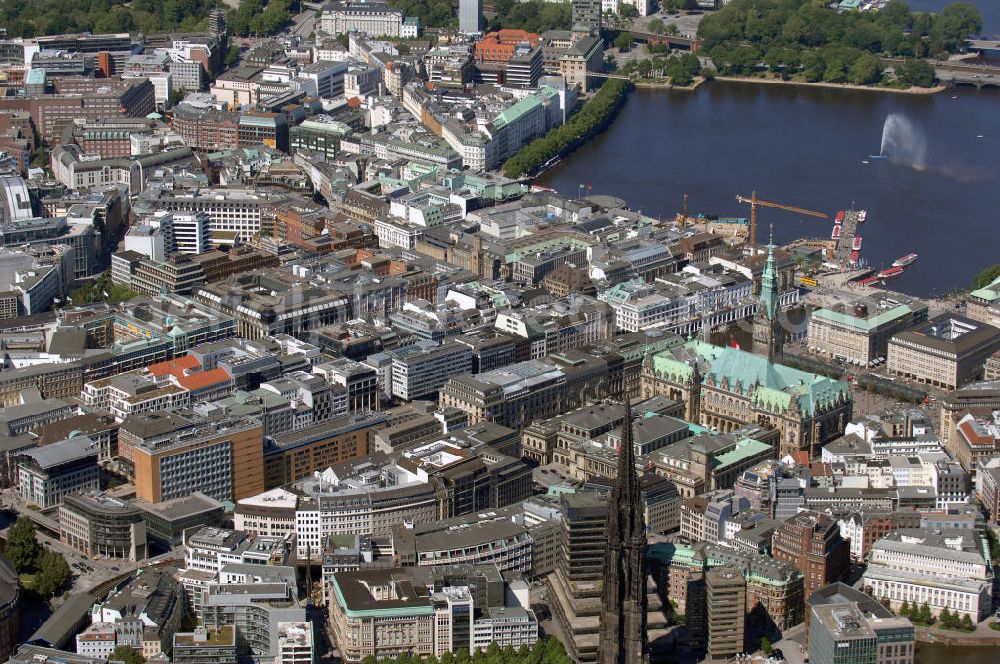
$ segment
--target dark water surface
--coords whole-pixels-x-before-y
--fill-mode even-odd
[[[834,213],[853,204],[869,212],[863,228],[863,257],[874,267],[886,266],[902,255],[918,251],[921,259],[892,282],[894,288],[927,297],[967,286],[979,269],[1000,261],[1000,91],[959,88],[934,95],[913,95],[715,81],[692,92],[635,91],[610,128],[571,155],[540,179],[541,183],[575,195],[580,184],[591,184],[593,194],[615,194],[650,216],[668,218],[681,209],[683,192],[690,194],[689,211],[728,216],[749,216],[748,206],[737,203],[734,196],[756,190],[760,198],[828,213],[830,221],[761,208],[757,239],[766,239],[768,224],[773,223],[777,242],[800,237],[829,237]],[[893,160],[868,160],[869,155],[879,153],[888,117]]]
[[[940,644],[917,643],[915,659],[916,664],[992,664],[1000,660],[1000,647],[985,646],[981,647],[959,646],[948,646]]]

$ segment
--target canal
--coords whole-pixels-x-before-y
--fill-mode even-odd
[[[1000,658],[1000,648],[996,647],[950,646],[938,643],[918,643],[916,649],[915,664],[992,664]]]

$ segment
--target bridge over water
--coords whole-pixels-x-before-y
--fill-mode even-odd
[[[963,61],[932,61],[936,76],[941,82],[954,85],[973,85],[979,88],[990,86],[1000,86],[1000,66],[986,63]],[[895,58],[883,58],[883,63],[890,66],[902,65],[903,59]]]

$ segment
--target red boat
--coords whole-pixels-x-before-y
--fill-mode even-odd
[[[836,225],[837,224],[841,224],[843,221],[845,217],[845,212],[842,210],[837,213],[835,220]]]
[[[866,286],[870,286],[875,284],[879,282],[880,278],[881,277],[875,276],[869,277],[858,282],[861,285]]]
[[[837,240],[840,236],[842,227],[839,225],[835,225],[832,230],[831,239]]]
[[[855,236],[853,243],[852,249],[855,251],[860,251],[862,246],[862,236]]]
[[[878,277],[882,278],[886,278],[896,276],[903,272],[903,267],[896,266],[885,269],[878,273]]]
[[[849,261],[851,264],[855,264],[858,262],[859,258],[859,252],[857,251],[852,251],[849,257]]]

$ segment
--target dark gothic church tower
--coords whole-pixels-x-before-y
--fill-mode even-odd
[[[631,407],[627,395],[618,464],[618,474],[610,494],[607,527],[608,550],[605,558],[603,598],[597,660],[598,664],[641,664],[648,661],[646,570],[645,551],[646,539],[642,499],[635,464]]]

